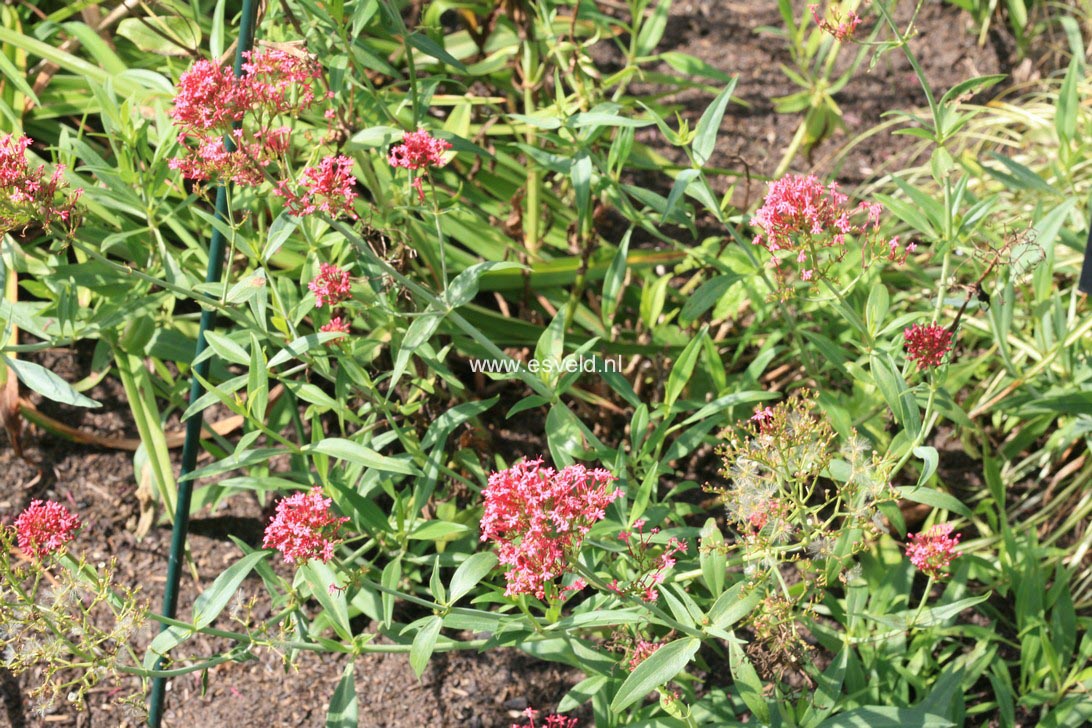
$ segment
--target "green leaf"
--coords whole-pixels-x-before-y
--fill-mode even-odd
[[[936,490],[919,486],[901,486],[897,488],[900,497],[904,499],[957,513],[971,519],[971,511],[961,502],[949,494]]]
[[[305,446],[303,450],[329,455],[338,459],[362,465],[371,469],[389,473],[409,475],[419,475],[420,471],[408,462],[382,455],[374,450],[347,439],[339,438],[327,438],[315,444]]]
[[[197,597],[193,605],[193,622],[196,629],[204,628],[213,622],[220,614],[234,595],[243,581],[260,561],[270,555],[268,551],[256,551],[243,557],[219,575],[211,585]]]
[[[724,538],[714,518],[709,518],[703,526],[700,536],[699,560],[703,581],[715,598],[723,593],[727,565],[726,554],[723,548]]]
[[[658,46],[664,35],[667,25],[669,13],[673,0],[661,0],[651,15],[644,21],[638,34],[636,52],[639,57],[648,55]]]
[[[1071,60],[1059,93],[1055,118],[1055,125],[1058,136],[1063,145],[1075,139],[1077,130],[1077,117],[1080,101],[1078,96],[1077,83],[1080,76],[1081,59],[1075,55]]]
[[[410,664],[417,678],[420,679],[435,648],[436,643],[442,624],[441,616],[433,615],[426,622],[425,626],[419,629],[412,643],[409,655]]]
[[[302,575],[311,591],[311,596],[322,606],[325,618],[339,637],[347,642],[352,642],[352,633],[345,593],[341,591],[331,592],[330,585],[337,584],[338,576],[326,563],[313,559],[299,567],[298,574]],[[313,636],[318,636],[316,627],[323,624],[316,620],[311,624]]]
[[[387,390],[393,392],[394,388],[407,368],[411,355],[434,335],[443,319],[443,315],[431,311],[415,318],[406,330],[395,360]]]
[[[411,531],[407,538],[417,540],[440,541],[447,541],[466,533],[469,529],[466,525],[449,521],[437,520],[431,520],[422,523]]]
[[[140,18],[125,18],[119,22],[114,33],[129,40],[140,50],[166,56],[191,56],[192,50],[200,46],[202,37],[199,25],[189,18],[178,16],[157,16],[150,15]]]
[[[807,708],[801,725],[815,725],[830,715],[837,703],[840,696],[848,665],[849,648],[843,646],[824,672],[819,675],[815,691]]]
[[[209,330],[205,333],[206,341],[211,352],[228,362],[245,366],[249,366],[250,358],[245,349],[226,335],[216,331]],[[207,358],[212,354],[204,354],[199,360]]]
[[[704,281],[698,288],[685,302],[679,316],[679,321],[683,326],[688,325],[714,306],[731,287],[743,278],[739,273],[729,272]]]
[[[741,698],[754,715],[761,722],[770,722],[770,712],[769,705],[764,697],[763,686],[753,666],[742,649],[741,644],[737,639],[731,639],[729,643],[730,668]]]
[[[919,488],[925,485],[932,476],[938,470],[939,456],[937,451],[934,447],[928,446],[921,446],[913,449],[913,454],[923,459],[923,467],[917,485]]]
[[[709,622],[718,629],[726,630],[752,612],[762,598],[759,590],[752,590],[745,596],[741,598],[740,593],[744,586],[742,582],[736,584],[721,595],[709,610],[708,615]]]
[[[466,594],[484,578],[497,565],[497,557],[492,551],[474,553],[469,557],[458,567],[449,584],[450,596],[447,604],[453,604],[459,599]]]
[[[717,135],[728,103],[738,81],[738,77],[734,77],[717,96],[703,114],[696,127],[695,136],[692,146],[695,160],[698,165],[704,165],[714,152]]]
[[[699,334],[688,343],[674,364],[668,378],[666,386],[663,406],[665,411],[669,411],[691,378],[701,350],[703,340],[707,335],[707,327],[703,327]]]
[[[427,55],[451,66],[461,72],[466,73],[467,70],[464,64],[449,53],[431,38],[425,35],[418,33],[413,33],[406,40],[408,45]]]
[[[331,699],[326,719],[326,728],[358,728],[358,705],[355,685],[354,662],[351,658],[345,668]]]
[[[578,683],[562,698],[556,710],[560,713],[572,711],[595,696],[610,679],[605,675],[593,675]]]
[[[463,271],[450,283],[446,293],[447,304],[452,310],[468,303],[477,295],[482,275],[491,270],[502,271],[512,269],[528,270],[526,266],[510,261],[489,261],[478,263]]]
[[[74,406],[90,408],[100,408],[102,404],[79,393],[70,385],[53,372],[35,363],[3,356],[0,360],[13,371],[20,382],[39,394],[53,401]]]
[[[661,647],[639,665],[627,678],[610,704],[611,713],[619,714],[626,708],[642,699],[651,691],[667,683],[684,670],[701,645],[701,641],[693,637],[686,637],[671,642]]]
[[[905,728],[910,725],[919,728],[953,728],[956,724],[940,716],[923,712],[915,709],[880,706],[867,706],[833,716],[820,724],[820,728]]]
[[[604,277],[602,293],[602,314],[604,324],[609,328],[613,321],[621,295],[624,281],[628,267],[628,251],[633,230],[631,226],[626,232],[615,253]]]
[[[692,181],[702,173],[699,169],[685,169],[680,172],[676,178],[668,197],[666,205],[661,217],[662,222],[667,220],[671,215],[679,199],[686,190],[691,181]]]
[[[591,196],[591,180],[593,172],[593,162],[587,151],[582,150],[575,156],[570,172],[576,199],[577,213],[582,224],[589,216]]]

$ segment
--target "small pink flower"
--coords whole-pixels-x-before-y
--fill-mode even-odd
[[[818,4],[812,4],[808,6],[816,23],[819,27],[839,41],[843,41],[853,36],[862,19],[853,10],[847,13],[844,21],[834,12],[832,22],[820,16],[818,10]]]
[[[522,461],[505,470],[491,474],[483,494],[485,507],[481,522],[481,539],[497,542],[499,562],[508,567],[506,595],[533,594],[540,599],[545,598],[545,587],[570,569],[571,562],[580,550],[585,536],[594,524],[605,517],[605,508],[622,493],[619,489],[609,489],[615,478],[604,469],[588,469],[581,465],[572,465],[558,471],[543,465],[541,459]]]
[[[917,362],[919,369],[935,368],[941,364],[951,348],[952,333],[934,322],[924,326],[916,324],[904,330],[905,347],[909,358]]]
[[[2,134],[0,138],[0,234],[35,223],[45,227],[60,220],[70,231],[75,228],[77,204],[83,190],[64,191],[64,166],[58,164],[47,178],[44,164],[34,168],[29,165],[25,154],[32,141],[28,137]]]
[[[320,327],[320,332],[326,333],[335,332],[346,336],[350,331],[350,326],[348,322],[343,320],[340,316],[330,318],[329,322]]]
[[[450,143],[444,140],[434,138],[426,130],[419,130],[415,132],[409,132],[404,135],[402,143],[391,148],[388,159],[390,165],[395,168],[403,168],[414,171],[430,168],[439,168],[447,164],[444,155],[451,147]],[[418,193],[419,201],[424,201],[424,192],[420,175],[413,175],[412,184]]]
[[[535,722],[535,718],[541,712],[528,707],[523,714],[530,722],[519,724],[512,723],[510,728],[576,728],[578,724],[578,719],[564,716],[557,714],[552,714],[545,717],[545,722],[536,727]]]
[[[909,535],[906,552],[913,565],[927,575],[934,578],[942,578],[948,575],[948,567],[953,560],[963,553],[957,550],[961,535],[950,536],[954,526],[947,524],[936,524],[925,532]]]
[[[660,642],[650,641],[639,639],[633,647],[628,663],[629,670],[632,672],[640,664],[658,650],[663,645]]]
[[[74,539],[75,533],[81,525],[78,517],[62,505],[53,501],[33,500],[29,506],[19,515],[15,522],[18,546],[21,550],[38,558],[54,552]]]
[[[310,559],[317,559],[325,563],[332,558],[335,546],[340,543],[339,534],[340,528],[349,518],[333,516],[330,510],[333,500],[323,497],[322,488],[316,485],[307,493],[296,493],[277,502],[275,515],[265,529],[263,548],[272,548],[281,552],[287,563],[296,563]]]
[[[774,419],[774,412],[773,408],[769,406],[762,408],[756,406],[750,421],[756,424],[760,432],[764,432],[769,423]]]
[[[318,276],[308,283],[309,290],[314,294],[316,301],[316,307],[320,308],[324,305],[333,306],[349,298],[350,294],[350,277],[349,272],[335,265],[321,262]],[[342,330],[342,325],[346,334],[348,330],[347,324],[342,324],[340,317],[337,317],[337,328],[328,329],[324,327],[320,330]],[[334,323],[333,319],[327,327]]]
[[[351,172],[353,164],[351,159],[343,155],[325,157],[319,165],[305,168],[298,183],[303,189],[302,194],[291,190],[287,181],[281,181],[275,189],[273,193],[285,198],[288,211],[293,215],[300,217],[322,212],[334,217],[345,215],[355,220],[357,216],[352,208],[357,195],[355,189],[356,179]]]

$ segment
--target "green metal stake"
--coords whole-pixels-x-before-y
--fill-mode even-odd
[[[193,413],[187,420],[182,455],[175,516],[173,526],[162,612],[165,617],[176,617],[181,568],[188,530],[192,495],[192,482],[185,477],[195,469],[204,417],[203,410]],[[240,78],[243,74],[244,53],[251,49],[253,43],[258,0],[244,0],[234,64],[234,75]],[[223,272],[225,239],[217,226],[213,231],[209,247],[206,283],[220,282]],[[166,685],[166,678],[158,677],[153,679],[149,703],[148,725],[152,728],[160,728],[163,714]],[[207,307],[202,313],[196,342],[194,358],[198,358],[207,346],[205,332],[215,326],[215,312]],[[203,394],[199,379],[208,377],[210,360],[206,359],[192,366],[190,401],[194,401]],[[215,214],[217,220],[228,223],[228,182],[217,187]],[[225,139],[225,147],[230,152],[236,148],[229,134]]]

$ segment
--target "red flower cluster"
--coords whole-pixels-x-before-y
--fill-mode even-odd
[[[576,728],[578,724],[577,718],[568,717],[557,714],[552,714],[545,717],[545,722],[536,727],[535,718],[541,712],[528,707],[523,714],[530,722],[523,724],[511,724],[511,728]]]
[[[350,331],[350,324],[339,316],[331,317],[330,321],[320,327],[320,332],[327,333],[335,332],[344,335],[348,334]]]
[[[615,478],[604,469],[588,469],[581,465],[571,465],[559,471],[543,466],[541,458],[520,462],[508,469],[490,475],[484,492],[485,506],[481,524],[481,541],[490,540],[499,543],[499,562],[508,566],[506,595],[532,594],[541,599],[545,598],[547,584],[555,591],[552,580],[566,573],[593,524],[605,517],[605,508],[622,493],[619,489],[609,489]]]
[[[21,550],[38,558],[54,552],[75,538],[75,533],[80,527],[79,518],[59,503],[52,501],[34,500],[18,517],[15,522],[18,546]]]
[[[349,272],[335,265],[321,262],[318,276],[308,283],[308,288],[315,295],[316,306],[321,308],[324,304],[332,307],[350,296],[350,277]]]
[[[357,216],[353,209],[353,203],[357,196],[355,189],[356,179],[352,173],[353,162],[349,157],[342,155],[326,156],[317,166],[305,168],[298,182],[303,192],[296,192],[290,189],[287,181],[282,180],[275,189],[275,193],[286,199],[286,207],[291,214],[300,217],[322,212],[335,218],[343,214],[355,220]]]
[[[0,137],[0,233],[5,233],[35,223],[47,227],[58,222],[71,232],[75,228],[77,220],[76,206],[83,189],[76,189],[70,192],[64,192],[63,166],[58,165],[47,179],[44,165],[33,169],[29,165],[25,153],[31,142],[30,138],[3,133]]]
[[[628,667],[631,672],[637,668],[640,664],[654,653],[662,646],[662,643],[654,641],[647,641],[642,639],[638,639],[633,647],[628,660]]]
[[[316,486],[306,493],[298,493],[280,500],[277,505],[275,515],[265,529],[263,548],[272,548],[281,552],[287,563],[296,563],[314,558],[326,562],[332,558],[334,548],[340,541],[338,537],[341,525],[349,519],[335,516],[329,511],[333,500],[323,497],[322,487]]]
[[[844,22],[836,10],[833,14],[833,20],[828,20],[820,15],[818,11],[818,4],[812,4],[808,6],[817,25],[840,42],[853,37],[862,20],[854,11],[847,12]]]
[[[908,357],[917,362],[919,369],[934,368],[940,365],[951,348],[952,333],[934,322],[924,326],[916,324],[904,330],[904,341]]]
[[[813,281],[823,266],[819,251],[832,248],[831,262],[841,260],[845,254],[846,237],[850,235],[871,239],[879,228],[882,206],[863,202],[854,207],[848,204],[848,196],[840,192],[836,183],[825,185],[815,176],[790,175],[768,183],[768,191],[763,204],[751,219],[760,232],[752,241],[757,245],[762,245],[771,253],[778,278],[784,283],[788,275],[781,264],[791,260],[799,270],[799,279],[805,281]],[[890,260],[905,259],[896,239],[881,246]],[[862,254],[863,258],[868,248],[867,244]]]
[[[445,152],[451,148],[451,144],[444,140],[434,138],[427,131],[420,130],[404,134],[402,143],[391,148],[388,159],[391,166],[395,168],[404,168],[412,171],[416,171],[433,167],[437,168],[442,167],[446,164],[444,157]],[[419,196],[419,201],[424,201],[424,193],[420,175],[414,175],[412,183]]]
[[[959,533],[952,537],[953,526],[949,524],[936,524],[925,532],[909,535],[909,542],[906,548],[906,552],[913,565],[927,575],[934,578],[942,578],[948,575],[948,568],[952,560],[963,554],[957,548],[961,537]]]
[[[298,114],[311,106],[315,98],[313,81],[320,76],[319,66],[313,59],[277,50],[265,50],[247,53],[243,68],[245,75],[236,78],[231,69],[207,60],[199,60],[181,76],[171,115],[179,129],[187,155],[170,160],[170,166],[181,171],[184,177],[196,180],[230,180],[240,185],[258,185],[263,179],[263,170],[287,151],[290,129],[271,125],[273,118],[282,114]],[[252,132],[232,128],[241,124],[245,114],[257,111],[261,126]],[[229,135],[236,149],[230,152],[224,149],[224,138]]]

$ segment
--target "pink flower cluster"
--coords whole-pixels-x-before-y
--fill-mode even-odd
[[[230,180],[240,185],[255,186],[264,179],[263,170],[287,151],[290,130],[283,126],[270,126],[274,117],[284,114],[298,114],[311,106],[315,98],[313,83],[320,75],[319,66],[313,59],[279,50],[264,49],[248,53],[243,67],[244,75],[236,78],[230,68],[205,60],[196,61],[180,78],[171,115],[179,129],[186,155],[172,159],[169,166],[181,171],[184,177],[195,180]],[[256,112],[260,124],[254,132],[245,132],[240,125],[248,112]],[[229,135],[236,149],[229,152],[224,147],[224,138]]]
[[[287,563],[297,563],[314,558],[325,563],[333,557],[333,551],[339,540],[340,526],[349,519],[331,514],[332,499],[323,497],[322,487],[315,486],[308,492],[295,494],[277,502],[275,515],[265,529],[263,548],[272,548],[281,552]]]
[[[545,717],[544,722],[536,726],[535,722],[535,718],[541,712],[529,707],[525,710],[524,715],[528,719],[529,723],[517,724],[511,724],[511,728],[575,728],[579,725],[577,718],[563,716],[558,714],[552,714]]]
[[[768,191],[763,204],[752,217],[752,224],[761,230],[752,242],[763,246],[771,253],[778,278],[784,283],[788,276],[782,264],[791,260],[799,270],[800,281],[812,281],[822,270],[824,263],[820,258],[820,251],[832,248],[831,262],[844,258],[847,235],[865,238],[873,237],[879,227],[882,206],[865,202],[852,206],[848,204],[848,196],[840,192],[836,183],[825,185],[815,176],[789,175],[768,183]],[[899,259],[898,240],[883,246],[891,259]]]
[[[324,304],[333,309],[336,305],[349,298],[351,292],[349,271],[328,263],[320,263],[318,275],[308,283],[309,290],[314,294],[316,301],[316,307],[321,308]],[[350,331],[350,323],[340,315],[334,315],[333,310],[330,320],[319,328],[320,332],[335,332],[346,336]]]
[[[19,515],[15,522],[18,546],[23,551],[37,558],[41,558],[58,550],[63,546],[74,539],[75,533],[80,527],[79,518],[62,505],[53,501],[33,500],[29,506]]]
[[[951,562],[962,554],[957,548],[961,537],[959,533],[951,537],[953,526],[949,524],[936,524],[925,532],[909,535],[906,552],[913,565],[927,575],[934,578],[942,578],[948,575],[948,568]]]
[[[355,189],[356,179],[352,173],[353,161],[343,154],[324,157],[318,165],[305,168],[297,182],[302,191],[293,191],[285,179],[278,183],[274,193],[286,199],[286,207],[291,214],[300,217],[322,212],[334,218],[345,215],[355,220],[357,216],[352,208],[357,195]]]
[[[279,127],[266,130],[257,130],[246,136],[242,129],[234,129],[229,132],[233,141],[234,150],[228,151],[221,136],[203,136],[198,138],[190,156],[172,158],[169,162],[170,168],[179,170],[185,178],[195,180],[228,180],[240,186],[258,186],[264,179],[263,170],[288,151],[291,132],[290,127]]]
[[[952,333],[947,329],[933,322],[924,326],[916,324],[904,330],[904,343],[907,355],[910,359],[917,362],[919,369],[935,368],[941,364],[951,348]]]
[[[833,12],[833,20],[827,20],[818,13],[819,4],[812,4],[808,7],[817,25],[840,42],[853,37],[862,20],[857,13],[852,11],[848,12],[843,20],[837,12]]]
[[[653,539],[661,530],[655,527],[646,532],[643,530],[648,520],[642,518],[634,522],[632,531],[623,531],[618,534],[618,538],[625,543],[630,556],[636,564],[641,576],[623,588],[615,578],[609,586],[612,590],[620,594],[630,593],[635,594],[647,602],[655,602],[658,598],[658,586],[665,581],[667,573],[676,563],[676,554],[687,552],[686,543],[674,537],[670,537],[663,552],[657,558],[650,555],[654,547]]]
[[[542,458],[522,461],[505,470],[491,474],[483,494],[485,505],[481,525],[481,541],[491,540],[497,543],[500,563],[508,566],[506,595],[531,594],[544,600],[548,584],[553,596],[557,590],[552,580],[566,573],[593,524],[604,518],[606,507],[622,493],[619,489],[610,489],[615,477],[603,469],[588,469],[582,465],[572,465],[558,471],[542,464]]]
[[[316,306],[321,308],[324,304],[332,307],[350,297],[350,276],[349,272],[333,264],[321,263],[319,267],[319,273],[308,285],[309,290],[314,294],[316,301]]]
[[[64,192],[63,166],[58,165],[47,179],[44,166],[30,168],[26,156],[26,151],[32,142],[28,137],[3,134],[0,138],[0,233],[5,233],[36,222],[45,228],[58,222],[71,232],[77,224],[77,204],[83,189],[76,189],[70,192]]]
[[[631,672],[661,647],[662,643],[655,641],[647,641],[642,639],[638,639],[632,648],[628,662],[628,667]]]
[[[426,130],[404,133],[402,143],[391,148],[388,159],[391,166],[395,168],[404,168],[411,171],[417,171],[443,167],[446,163],[443,155],[451,148],[451,144],[445,140],[434,138]],[[419,201],[423,201],[425,196],[420,175],[413,175],[412,184],[418,193]]]

